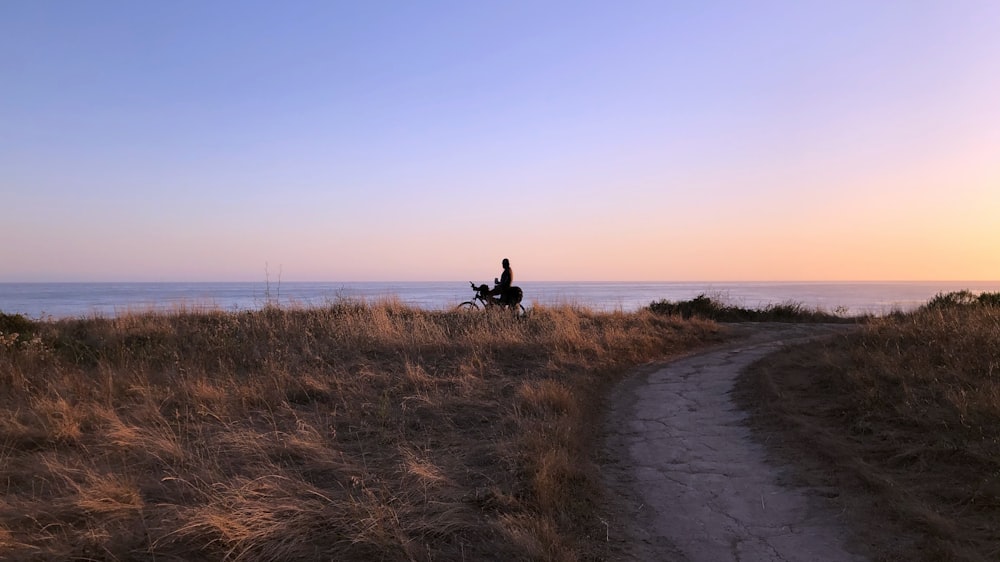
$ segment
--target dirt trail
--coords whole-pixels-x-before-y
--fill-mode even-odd
[[[752,439],[745,415],[729,397],[741,369],[792,341],[831,334],[845,328],[826,325],[759,325],[737,328],[752,331],[747,338],[648,370],[626,381],[615,392],[606,428],[607,463],[603,468],[608,486],[616,497],[618,519],[627,525],[612,538],[614,530],[609,526],[609,540],[618,540],[617,550],[622,559],[657,561],[851,561],[868,559],[847,543],[846,527],[828,500],[836,492],[794,486],[783,475],[784,469],[767,463],[764,447]]]

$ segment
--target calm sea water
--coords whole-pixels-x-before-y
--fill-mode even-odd
[[[448,309],[474,296],[467,282],[290,283],[272,284],[244,282],[240,283],[0,283],[0,312],[24,314],[33,318],[61,318],[99,315],[108,317],[130,311],[192,309],[244,310],[260,308],[269,303],[303,307],[320,306],[342,299],[361,299],[369,301],[390,298],[425,309]],[[911,310],[939,293],[966,289],[974,291],[1000,291],[1000,281],[990,282],[692,282],[647,283],[643,282],[574,282],[518,282],[524,291],[526,305],[576,304],[599,310],[633,311],[659,300],[687,300],[704,293],[730,303],[751,308],[790,302],[830,311],[883,314],[895,310]]]

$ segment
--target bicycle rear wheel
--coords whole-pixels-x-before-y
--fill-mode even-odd
[[[472,301],[466,301],[456,306],[456,311],[475,311],[479,310],[479,306],[476,302]]]

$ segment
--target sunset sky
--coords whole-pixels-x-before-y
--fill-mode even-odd
[[[283,281],[438,281],[494,278],[508,256],[520,280],[750,281],[758,280],[1000,280],[1000,1],[578,1],[167,2],[30,0],[0,4],[0,281],[259,281],[280,274]]]

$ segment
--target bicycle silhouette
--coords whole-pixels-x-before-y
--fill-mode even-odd
[[[476,293],[471,300],[463,302],[456,307],[457,310],[464,310],[468,311],[481,309],[485,310],[497,308],[502,309],[508,309],[514,312],[515,315],[521,316],[526,314],[526,310],[521,303],[523,296],[523,292],[520,287],[512,286],[506,295],[502,295],[498,298],[493,297],[489,288],[486,284],[477,285],[470,281],[470,285]]]

